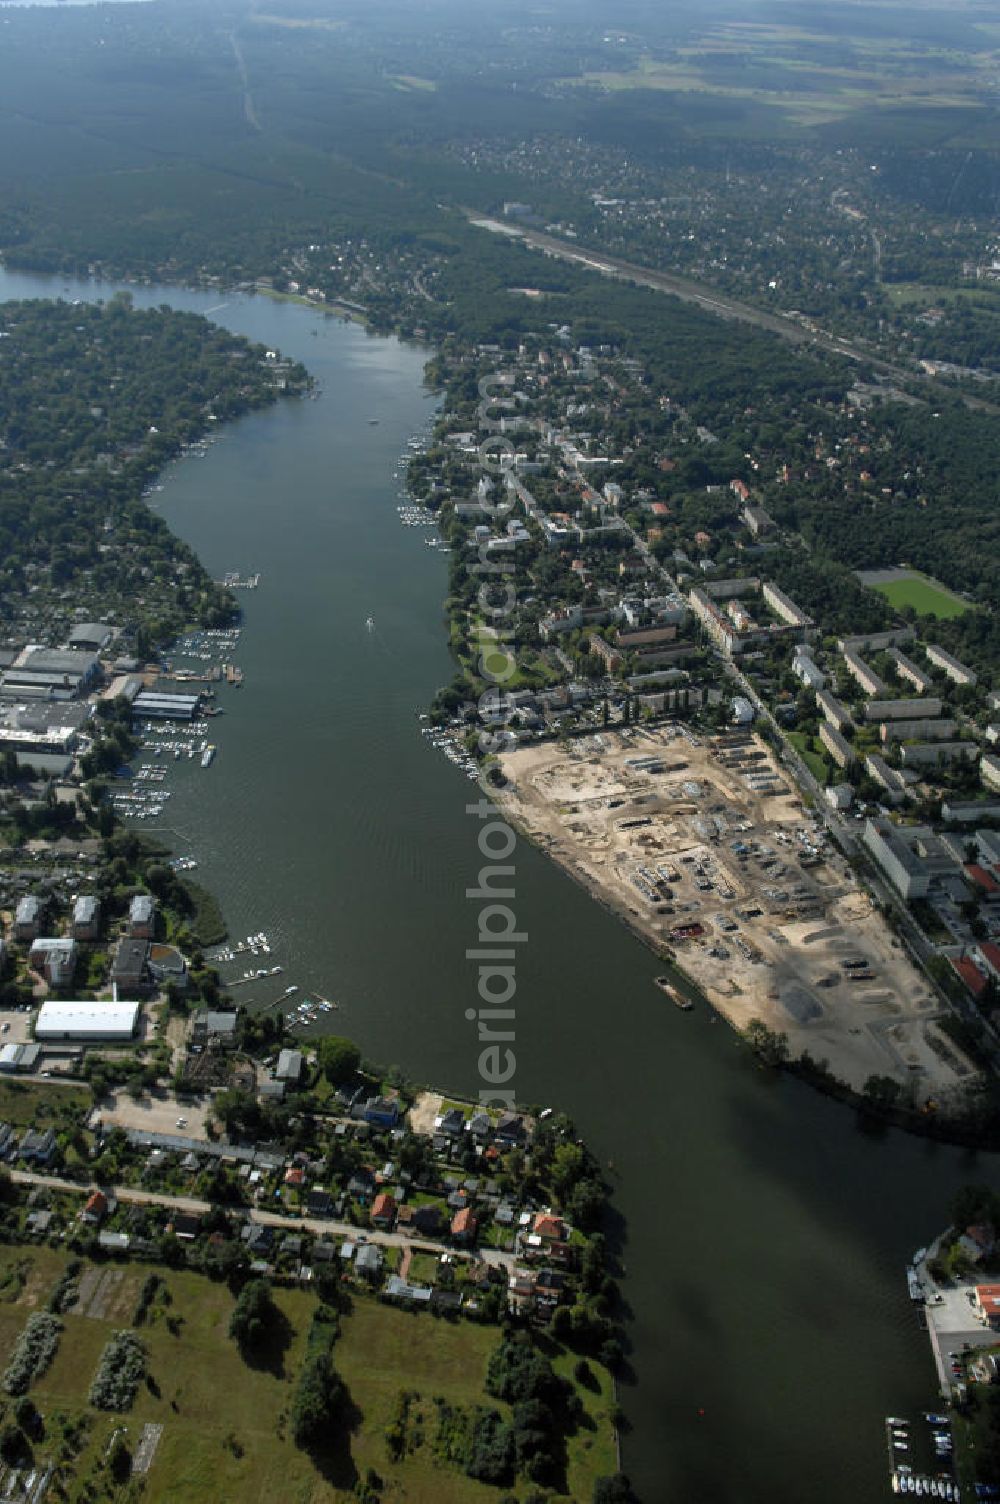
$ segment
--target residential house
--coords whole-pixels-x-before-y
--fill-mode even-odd
[[[974,1000],[979,1001],[986,992],[989,984],[987,977],[972,959],[966,956],[948,957],[950,964]]]
[[[436,1125],[438,1132],[452,1137],[457,1137],[464,1133],[467,1119],[463,1111],[456,1107],[449,1109],[442,1114]]]
[[[514,1273],[508,1284],[508,1303],[511,1310],[522,1313],[529,1311],[533,1307],[535,1299],[535,1276],[525,1271],[519,1270]]]
[[[993,1253],[996,1243],[994,1229],[988,1225],[980,1224],[967,1227],[958,1240],[958,1244],[965,1256],[973,1263],[978,1263]]]
[[[75,940],[66,938],[40,937],[33,940],[29,953],[29,967],[44,977],[51,987],[62,988],[71,986],[76,969],[79,952]]]
[[[439,1207],[433,1204],[426,1204],[412,1209],[412,1222],[415,1229],[420,1235],[433,1238],[440,1233],[442,1221],[442,1213]]]
[[[243,1228],[241,1232],[242,1241],[246,1243],[248,1252],[254,1257],[259,1257],[269,1253],[273,1246],[275,1234],[272,1227],[249,1222]]]
[[[563,1219],[549,1212],[541,1212],[535,1215],[532,1225],[532,1233],[546,1243],[566,1241],[566,1226]]]
[[[1000,1284],[992,1283],[976,1285],[974,1293],[974,1308],[980,1316],[984,1323],[994,1328],[1000,1328]]]
[[[517,1114],[508,1112],[503,1114],[498,1121],[494,1134],[494,1142],[501,1148],[521,1147],[527,1142],[528,1133],[523,1117]]]
[[[19,1158],[29,1163],[44,1165],[49,1164],[56,1155],[57,1147],[55,1131],[51,1127],[43,1131],[37,1130],[28,1130],[22,1139],[18,1150]]]
[[[373,1226],[390,1232],[395,1224],[397,1212],[397,1203],[393,1195],[387,1192],[383,1192],[376,1196],[371,1208],[370,1219]]]
[[[105,1194],[100,1189],[95,1189],[88,1198],[81,1214],[81,1220],[92,1225],[99,1225],[104,1219],[108,1212],[108,1200]]]
[[[400,1116],[400,1105],[398,1099],[394,1097],[375,1096],[370,1098],[364,1103],[363,1114],[363,1121],[373,1126],[388,1128],[395,1128]]]
[[[146,988],[148,984],[148,973],[147,966],[149,945],[146,940],[126,936],[119,941],[114,952],[110,976],[113,983],[127,991],[134,991]]]
[[[465,1207],[455,1213],[451,1223],[451,1235],[454,1241],[467,1246],[475,1242],[478,1229],[478,1221],[471,1208]]]
[[[100,904],[97,898],[91,895],[80,895],[73,906],[71,927],[73,938],[80,940],[96,940],[100,932]]]
[[[373,1195],[375,1183],[374,1176],[370,1169],[363,1167],[354,1172],[348,1184],[348,1194],[364,1203],[368,1202]]]
[[[274,1073],[275,1079],[283,1082],[297,1084],[301,1078],[303,1066],[303,1056],[301,1051],[285,1048],[280,1051]]]
[[[154,938],[156,906],[155,900],[151,894],[137,894],[132,899],[129,911],[128,932],[132,937],[150,940]]]
[[[378,1280],[381,1276],[384,1259],[382,1251],[377,1245],[368,1243],[358,1246],[354,1261],[355,1267],[358,1273],[373,1281]]]
[[[40,932],[43,910],[42,902],[37,895],[29,894],[21,898],[17,905],[14,923],[14,938],[21,942],[29,942],[35,939]]]

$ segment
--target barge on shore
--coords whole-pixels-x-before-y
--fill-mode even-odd
[[[692,1000],[680,992],[671,982],[668,976],[657,976],[655,980],[656,985],[664,992],[677,1007],[683,1011],[691,1011],[694,1006]]]

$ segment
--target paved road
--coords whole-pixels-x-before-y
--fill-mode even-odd
[[[549,255],[600,273],[669,294],[719,316],[765,329],[795,344],[818,348],[846,359],[865,364],[899,383],[939,384],[944,393],[960,396],[967,407],[996,414],[1000,408],[982,399],[968,396],[920,371],[895,365],[875,355],[862,344],[822,330],[805,328],[799,321],[787,315],[760,309],[714,289],[708,289],[693,279],[655,270],[594,249],[466,209],[464,213],[471,222],[507,235]]]
[[[356,1225],[329,1219],[294,1216],[254,1208],[249,1210],[249,1222],[287,1230],[344,1237],[357,1241],[359,1237],[379,1246],[405,1248],[437,1254],[446,1253],[465,1258],[473,1257],[447,1244],[424,1238],[414,1239],[404,1233],[359,1229]],[[127,1186],[114,1187],[112,1193],[119,1201],[160,1206],[203,1216],[213,1209],[213,1204],[203,1199],[147,1191]],[[91,1188],[61,1177],[14,1169],[10,1172],[15,1183],[40,1186],[81,1195],[86,1194]],[[476,1256],[488,1264],[512,1270],[516,1262],[514,1254],[486,1247],[476,1250]],[[226,1210],[242,1210],[235,1207]]]

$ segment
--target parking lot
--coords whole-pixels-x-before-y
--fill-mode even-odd
[[[181,1133],[191,1138],[205,1138],[209,1104],[205,1102],[181,1101],[171,1092],[159,1092],[135,1102],[123,1089],[109,1093],[97,1106],[105,1125],[165,1134]],[[180,1118],[186,1119],[184,1127],[177,1124]]]

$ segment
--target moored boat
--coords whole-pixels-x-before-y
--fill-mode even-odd
[[[671,983],[669,978],[665,976],[657,976],[655,980],[656,985],[664,992],[677,1007],[683,1011],[689,1011],[693,1009],[693,1002],[683,994]]]

